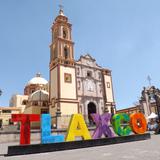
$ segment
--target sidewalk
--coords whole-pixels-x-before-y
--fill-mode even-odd
[[[117,144],[104,146],[79,149],[65,151],[53,152],[46,153],[40,154],[34,154],[21,156],[5,157],[2,155],[0,156],[0,160],[6,159],[13,160],[26,160],[30,159],[35,160],[69,160],[73,159],[80,160],[108,160],[138,160],[142,159],[149,160],[160,160],[160,135],[153,135],[152,134],[151,139],[142,141],[131,142],[127,143]],[[6,154],[7,152],[7,146],[10,145],[15,145],[19,143],[5,143],[0,145],[0,154]]]

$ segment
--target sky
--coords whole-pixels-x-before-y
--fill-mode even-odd
[[[64,8],[64,14],[68,16],[69,20],[73,25],[72,31],[73,40],[75,43],[75,59],[79,59],[80,55],[88,53],[94,58],[100,66],[111,69],[112,73],[114,93],[117,109],[119,109],[133,106],[138,100],[141,95],[141,92],[144,86],[148,86],[147,76],[150,75],[152,85],[154,85],[158,88],[160,88],[160,76],[159,72],[160,66],[160,10],[159,8],[160,4],[159,0],[89,0],[62,0]],[[58,13],[60,0],[0,0],[0,88],[2,89],[3,93],[0,99],[0,106],[8,106],[10,97],[14,94],[23,94],[24,87],[30,79],[34,77],[37,72],[41,72],[44,78],[49,79],[49,61],[50,53],[49,46],[51,43],[51,27],[54,20]]]

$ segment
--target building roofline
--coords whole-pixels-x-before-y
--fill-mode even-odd
[[[123,111],[131,109],[135,109],[140,106],[138,104],[137,106],[125,108],[118,110],[117,109],[117,113],[119,111]]]
[[[20,108],[16,107],[0,107],[0,110],[22,110]]]

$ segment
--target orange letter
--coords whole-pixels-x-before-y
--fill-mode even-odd
[[[137,134],[142,134],[146,132],[147,128],[147,123],[145,118],[143,114],[141,113],[134,113],[130,115],[130,124],[133,132]]]

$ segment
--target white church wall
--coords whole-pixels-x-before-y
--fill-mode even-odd
[[[60,78],[61,76],[60,81],[61,85],[60,92],[61,96],[59,97],[63,98],[67,98],[66,97],[70,99],[77,99],[76,94],[77,96],[76,89],[76,85],[75,72],[75,68],[70,68],[62,66],[60,68]],[[71,77],[70,76],[71,80],[70,82],[65,81],[65,74],[69,74]]]
[[[55,68],[51,71],[51,76],[50,74],[51,77],[50,78],[52,83],[49,84],[51,85],[50,88],[51,86],[50,90],[50,94],[51,98],[57,98],[58,96],[58,88],[57,75],[56,77],[57,73],[57,67]]]

